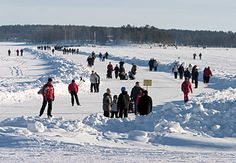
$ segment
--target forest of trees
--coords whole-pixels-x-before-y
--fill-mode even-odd
[[[201,31],[179,30],[172,29],[170,30],[159,29],[155,27],[147,25],[143,27],[137,27],[129,25],[124,26],[120,27],[98,27],[94,26],[56,25],[10,25],[6,26],[0,26],[0,41],[22,41],[30,43],[49,43],[54,44],[67,43],[86,44],[84,43],[109,44],[115,44],[138,43],[158,43],[172,45],[179,45],[217,47],[236,47],[236,33],[231,32],[215,31]]]

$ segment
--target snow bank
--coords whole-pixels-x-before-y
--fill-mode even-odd
[[[236,89],[228,89],[223,91],[217,91],[213,93],[209,94],[203,94],[186,104],[180,103],[169,103],[154,109],[153,113],[146,116],[136,116],[134,120],[129,118],[125,119],[111,119],[107,118],[100,114],[94,114],[87,117],[82,122],[100,131],[105,132],[128,133],[128,138],[133,138],[137,130],[144,135],[150,132],[160,135],[168,133],[176,133],[183,134],[189,132],[200,135],[206,135],[214,137],[236,137],[236,121],[235,117],[236,113]]]
[[[43,82],[47,81],[48,77],[52,77],[55,81],[56,82],[70,83],[71,81],[71,79],[79,79],[79,77],[88,78],[90,72],[85,69],[82,65],[77,65],[73,62],[59,56],[53,55],[49,53],[44,51],[40,51],[29,48],[25,48],[24,50],[29,53],[30,53],[38,58],[39,58],[45,61],[49,65],[50,65],[49,69],[51,70],[50,73],[46,74],[38,79],[38,82],[42,83]]]

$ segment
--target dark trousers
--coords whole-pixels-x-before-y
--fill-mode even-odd
[[[111,118],[114,118],[114,114],[116,119],[117,117],[118,119],[118,112],[114,111],[112,111],[111,114]]]
[[[110,112],[108,111],[104,111],[104,116],[109,118],[110,116]]]
[[[78,106],[79,105],[80,105],[77,93],[75,91],[71,91],[71,102],[73,107],[74,105],[74,97]]]
[[[176,80],[177,78],[177,76],[178,72],[174,72],[174,76]]]
[[[198,80],[195,79],[195,88],[199,87],[198,86]]]
[[[206,76],[205,79],[205,83],[209,83],[210,77],[211,76]]]
[[[99,87],[100,83],[96,83],[95,86],[95,92],[99,92]]]
[[[48,102],[48,106],[47,115],[51,117],[52,115],[51,116],[52,106],[52,100],[48,100],[44,99],[43,102],[40,112],[39,116],[42,116],[44,112],[45,108]]]
[[[96,83],[91,83],[90,87],[90,91],[93,92],[93,89],[95,93],[96,91],[95,92],[96,89],[96,85],[95,87]]]
[[[123,108],[120,108],[119,115],[120,118],[126,117],[124,118],[128,117],[128,109],[126,108],[127,109]]]
[[[179,73],[179,78],[182,79],[183,79],[183,73]]]

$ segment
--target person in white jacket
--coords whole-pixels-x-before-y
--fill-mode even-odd
[[[90,80],[91,84],[90,86],[90,90],[92,93],[94,89],[94,93],[96,88],[94,87],[96,87],[97,77],[95,73],[94,72],[93,70],[92,73],[90,76]]]

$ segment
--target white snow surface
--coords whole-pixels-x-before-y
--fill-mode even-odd
[[[54,55],[49,51],[37,50],[36,46],[16,43],[0,43],[0,108],[1,112],[0,119],[0,162],[191,162],[235,162],[236,156],[236,117],[236,49],[214,48],[208,48],[178,47],[178,49],[171,47],[164,49],[156,45],[103,46],[81,46],[79,54],[69,54],[63,55],[61,51],[56,51]],[[136,116],[130,113],[128,118],[107,118],[103,116],[102,105],[102,96],[106,89],[110,87],[112,95],[119,94],[122,86],[126,87],[129,94],[136,81],[140,81],[142,86],[144,79],[152,79],[153,85],[147,89],[153,100],[153,112],[146,116]],[[174,79],[170,66],[176,61],[187,64],[197,64],[200,69],[200,75],[199,88],[193,90],[188,103],[183,104],[183,95],[180,89],[181,79]],[[38,117],[42,101],[42,97],[36,93],[49,77],[53,77],[56,98],[53,104],[52,119],[46,118],[46,109],[43,117]],[[106,66],[110,61],[115,66],[121,59],[125,61],[125,70],[129,71],[132,63],[139,65],[135,80],[106,79]],[[73,78],[79,85],[79,99],[82,106],[71,106],[69,94],[67,90],[68,85]],[[100,93],[90,93],[90,86],[89,77],[91,70],[95,70],[101,77]],[[109,55],[108,60],[101,62],[96,58],[94,67],[88,68],[86,60],[93,50],[97,54],[102,51],[103,55],[107,51]],[[210,66],[213,72],[213,76],[208,84],[202,84],[202,71],[206,66]],[[147,65],[150,58],[155,58],[159,61],[158,72],[150,72]],[[202,60],[191,58],[194,52],[203,54]],[[24,56],[16,56],[16,49],[24,49]],[[7,53],[8,48],[12,50],[10,58]],[[81,76],[86,82],[78,82]]]

